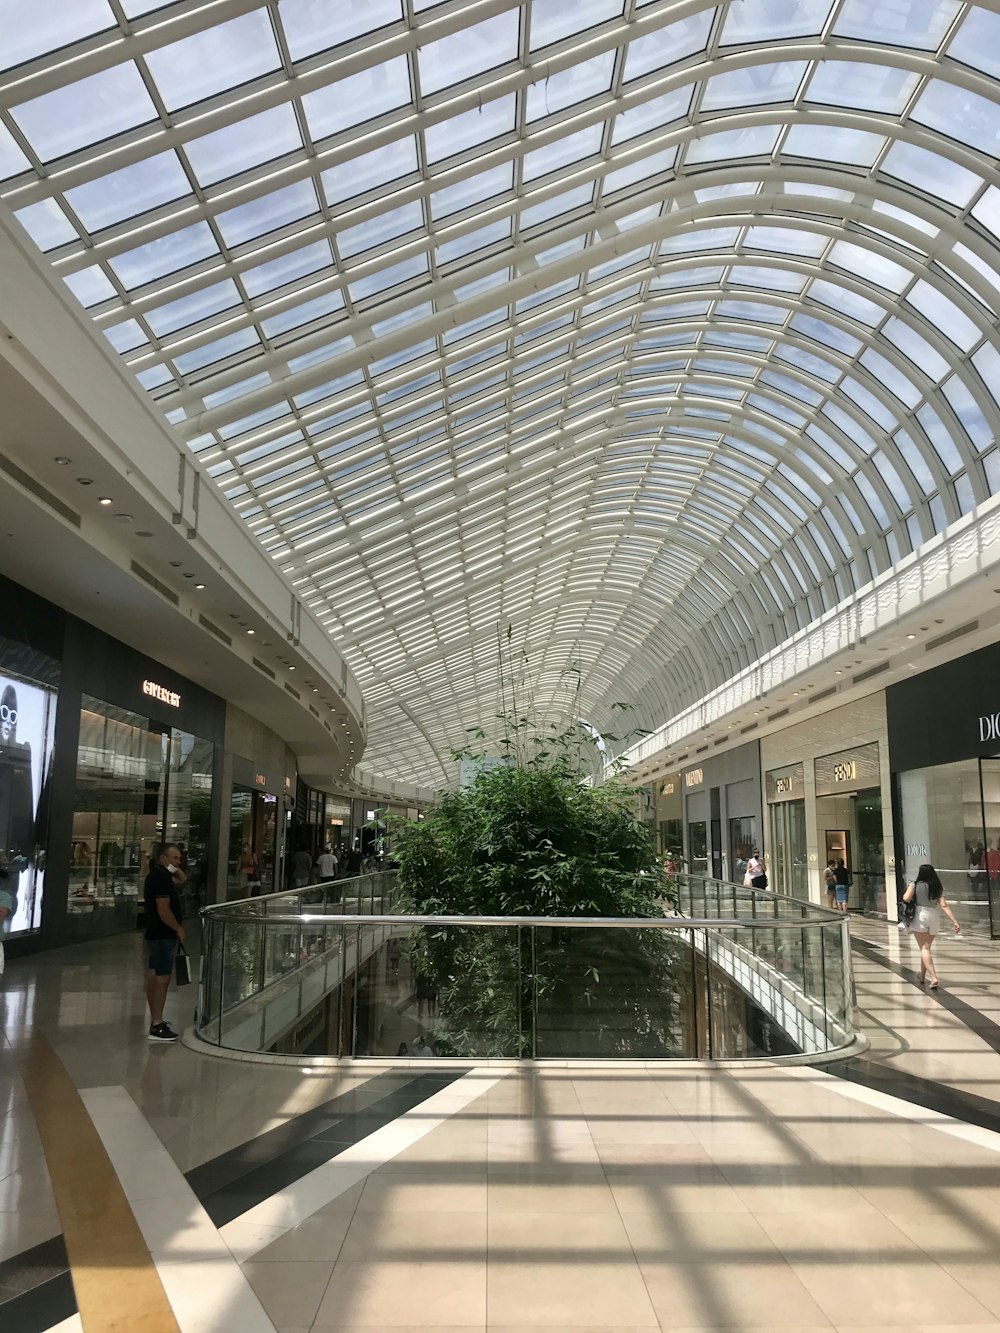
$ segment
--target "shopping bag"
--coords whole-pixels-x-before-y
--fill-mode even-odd
[[[191,974],[190,958],[183,944],[179,943],[175,957],[175,977],[177,986],[184,986],[190,984],[192,979]]]

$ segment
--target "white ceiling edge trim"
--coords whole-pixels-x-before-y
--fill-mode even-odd
[[[661,754],[687,744],[706,730],[779,687],[788,687],[801,675],[828,662],[836,653],[853,649],[875,633],[891,628],[903,617],[947,594],[955,593],[1000,565],[1000,495],[988,500],[899,563],[736,676],[620,754],[630,766],[655,761]]]

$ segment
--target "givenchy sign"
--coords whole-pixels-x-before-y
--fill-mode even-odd
[[[174,708],[179,708],[181,703],[181,697],[179,693],[167,689],[161,685],[150,680],[143,680],[142,685],[142,692],[146,695],[151,697]]]

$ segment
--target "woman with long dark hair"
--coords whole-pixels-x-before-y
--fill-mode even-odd
[[[931,989],[937,989],[939,984],[932,955],[933,940],[940,931],[940,918],[942,910],[952,923],[955,933],[959,933],[960,926],[945,898],[941,881],[934,867],[929,864],[923,864],[919,867],[915,881],[909,884],[903,896],[905,903],[915,900],[916,904],[911,930],[920,948],[921,962],[919,977],[921,985],[929,975]]]

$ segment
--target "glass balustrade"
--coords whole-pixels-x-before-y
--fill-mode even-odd
[[[742,1058],[834,1052],[851,1045],[853,1001],[846,918],[799,900],[695,875],[681,875],[662,919],[420,917],[395,913],[395,877],[390,873],[339,881],[208,908],[203,915],[203,957],[196,1031],[203,1040],[226,1049],[298,1056],[610,1059]]]

